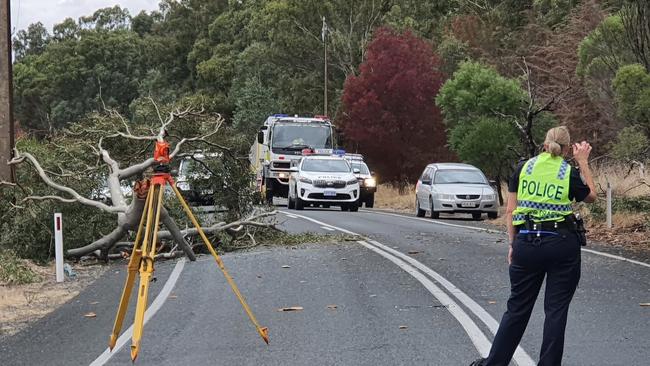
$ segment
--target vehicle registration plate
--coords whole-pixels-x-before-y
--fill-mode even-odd
[[[325,190],[324,192],[324,196],[327,197],[335,197],[336,195],[336,191],[334,190]]]
[[[474,202],[462,202],[461,205],[461,207],[473,208],[477,206],[476,205]]]

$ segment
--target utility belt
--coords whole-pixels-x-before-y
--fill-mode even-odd
[[[584,221],[579,214],[571,214],[566,216],[564,221],[558,222],[549,221],[543,222],[535,222],[533,218],[529,215],[526,215],[524,224],[514,226],[518,234],[526,235],[528,241],[536,245],[540,245],[542,236],[547,236],[562,235],[557,231],[562,230],[567,230],[575,232],[578,236],[578,240],[581,246],[587,246],[586,233],[587,231],[584,224]]]

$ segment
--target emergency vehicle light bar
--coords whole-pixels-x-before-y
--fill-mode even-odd
[[[346,158],[348,160],[358,160],[362,161],[364,160],[364,156],[362,154],[348,153],[343,157]]]

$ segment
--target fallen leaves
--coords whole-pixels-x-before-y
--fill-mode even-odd
[[[280,268],[288,269],[286,268],[292,268],[288,265],[284,265]]]
[[[497,302],[493,300],[489,300],[488,303],[489,304],[496,304]]]
[[[329,305],[327,305],[326,308],[332,310],[334,310],[338,308],[338,306],[333,304]]]
[[[405,330],[408,329],[408,326],[404,325],[403,325],[399,326],[400,331],[401,330]]]
[[[88,303],[90,304],[88,305],[96,305],[100,303],[97,301],[93,301]]]
[[[90,312],[83,315],[83,316],[87,318],[95,318],[97,316],[96,313],[92,312]]]
[[[170,300],[171,299],[175,299],[179,297],[178,296],[173,294],[169,295]]]
[[[420,251],[412,250],[407,252],[409,253],[407,254],[413,255],[421,253]]]
[[[643,307],[650,307],[650,303],[640,303],[640,306]]]
[[[293,306],[291,307],[287,307],[278,309],[278,312],[285,312],[300,311],[304,310],[304,308],[300,306]]]

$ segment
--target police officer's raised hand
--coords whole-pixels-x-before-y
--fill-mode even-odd
[[[591,145],[585,141],[583,141],[580,143],[573,144],[573,156],[577,163],[581,165],[583,164],[587,164],[590,153],[592,149]]]
[[[585,141],[584,142],[573,144],[573,155],[575,160],[579,166],[582,179],[587,184],[590,189],[590,193],[584,200],[584,202],[589,203],[594,202],[597,198],[595,186],[592,174],[589,165],[588,161],[590,153],[592,149],[591,145]]]

